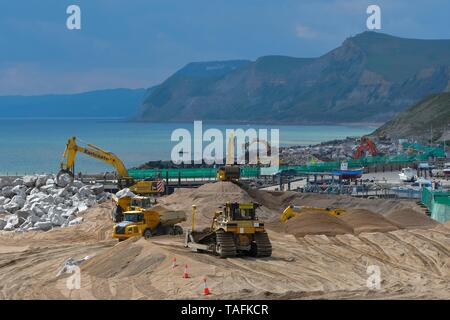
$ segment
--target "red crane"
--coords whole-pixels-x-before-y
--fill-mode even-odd
[[[360,158],[367,152],[374,156],[378,155],[378,151],[375,144],[370,138],[366,137],[362,137],[359,145],[355,151],[354,155],[354,159],[358,159]]]

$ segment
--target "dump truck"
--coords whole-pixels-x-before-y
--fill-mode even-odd
[[[337,208],[324,208],[308,206],[299,206],[289,205],[283,212],[280,217],[280,221],[284,223],[284,222],[289,221],[288,220],[296,217],[298,213],[300,213],[304,211],[309,211],[329,214],[335,216],[339,216],[347,212],[346,211],[345,209]]]
[[[237,202],[224,204],[221,211],[215,211],[210,228],[200,231],[195,231],[195,224],[196,206],[192,207],[192,229],[187,231],[185,239],[185,247],[197,252],[208,252],[223,258],[230,258],[240,255],[244,255],[256,257],[270,257],[272,253],[272,246],[263,222],[259,221],[256,215],[256,210],[259,204],[255,203],[238,203]]]
[[[112,210],[111,217],[114,222],[119,222],[123,221],[123,214],[128,211],[148,209],[156,203],[154,198],[142,196],[130,195],[119,197],[113,194],[112,197],[112,201],[114,205]]]
[[[139,209],[123,212],[123,221],[122,221],[114,225],[113,230],[113,237],[122,241],[132,237],[141,236],[145,237],[147,239],[154,236],[161,235],[179,235],[183,234],[183,230],[181,226],[176,224],[186,221],[186,215],[184,211],[170,211],[160,212],[150,209]]]

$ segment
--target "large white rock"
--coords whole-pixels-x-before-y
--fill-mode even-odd
[[[28,175],[23,177],[23,184],[28,187],[34,187],[38,178],[36,175]]]
[[[77,206],[78,212],[82,212],[88,209],[88,207],[85,203],[81,202],[80,204],[79,202],[78,208]]]
[[[80,197],[86,198],[93,194],[93,192],[90,188],[89,186],[83,186],[83,187],[79,189],[78,193]]]
[[[7,221],[6,221],[2,219],[0,219],[0,230],[3,230],[6,225],[7,225]]]
[[[78,189],[82,188],[84,185],[81,181],[77,180],[74,180],[72,184],[72,186]]]
[[[72,220],[69,222],[69,226],[77,225],[82,223],[83,219],[83,217],[79,217],[77,218],[76,218]]]
[[[48,221],[39,221],[41,222],[36,222],[34,225],[34,227],[39,229],[43,231],[47,231],[51,229],[52,229],[52,222]]]
[[[51,217],[51,221],[54,227],[55,226],[60,226],[66,221],[59,215],[56,214]]]
[[[39,175],[37,178],[35,185],[38,189],[39,188],[42,186],[44,186],[49,178],[49,176],[47,175]]]
[[[26,200],[21,196],[17,195],[15,195],[8,204],[4,205],[4,209],[12,213],[20,209],[24,206]]]
[[[65,187],[71,184],[72,180],[72,177],[68,174],[61,174],[58,179],[57,181],[57,185],[60,187]]]
[[[12,191],[13,187],[14,186],[6,186],[4,187],[3,187],[1,192],[0,194],[5,197],[10,198],[11,198],[16,194]]]
[[[18,185],[12,188],[14,189],[10,190],[15,193],[15,194],[20,196],[22,197],[26,197],[26,193],[27,187],[23,185]]]
[[[5,196],[0,196],[0,205],[6,204],[5,203],[8,198],[4,197]]]
[[[14,180],[12,185],[15,186],[19,186],[24,185],[24,180],[22,178],[18,178]]]
[[[8,180],[4,178],[0,178],[0,189],[1,189],[6,186],[9,186],[10,184]]]
[[[126,196],[133,198],[136,196],[129,188],[124,188],[126,189],[123,189],[117,192],[116,195],[119,199],[124,197],[128,197]]]
[[[104,186],[100,184],[95,184],[97,185],[94,185],[90,187],[94,194],[97,195],[104,193]]]

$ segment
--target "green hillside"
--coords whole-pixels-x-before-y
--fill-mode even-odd
[[[450,92],[445,93],[430,95],[409,109],[400,113],[394,118],[375,131],[374,134],[378,134],[387,135],[391,137],[402,138],[415,137],[429,139],[433,133],[433,140],[439,139],[445,131],[449,129],[450,121]]]

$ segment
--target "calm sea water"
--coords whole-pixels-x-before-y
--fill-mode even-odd
[[[142,164],[150,160],[170,160],[170,152],[176,143],[170,140],[172,131],[178,128],[184,128],[193,132],[193,123],[137,123],[109,120],[77,119],[65,120],[21,119],[0,119],[0,175],[22,174],[46,172],[57,172],[64,148],[68,137],[73,136],[112,152],[119,156],[129,168]],[[252,125],[251,128],[276,128],[280,130],[280,142],[281,146],[314,144],[335,139],[344,138],[348,136],[358,136],[372,132],[374,128],[354,126],[258,126]],[[76,172],[97,172],[114,171],[108,165],[79,153],[76,160]],[[221,130],[225,136],[225,129],[247,128],[251,127],[234,124],[230,125],[204,124],[204,130],[213,127]]]

